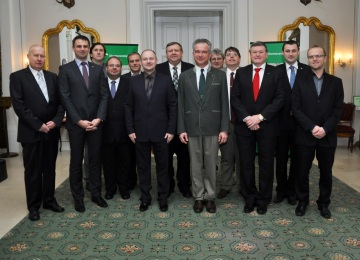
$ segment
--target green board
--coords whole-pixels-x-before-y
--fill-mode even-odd
[[[117,44],[107,43],[103,43],[106,49],[106,53],[104,61],[106,64],[106,62],[110,57],[114,56],[118,57],[121,61],[123,66],[129,65],[128,64],[127,58],[128,54],[129,54],[133,52],[138,52],[138,44]]]

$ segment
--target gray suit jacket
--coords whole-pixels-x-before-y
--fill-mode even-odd
[[[215,136],[222,132],[229,132],[229,108],[226,75],[223,71],[209,67],[206,78],[205,94],[202,100],[199,95],[195,68],[182,72],[179,78],[178,97],[178,128],[177,130],[179,134],[186,132],[190,136]]]

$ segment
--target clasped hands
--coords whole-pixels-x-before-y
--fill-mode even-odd
[[[173,139],[174,135],[167,133],[166,133],[164,137],[167,141],[168,144],[172,139]],[[135,143],[136,141],[136,134],[134,133],[132,133],[128,135],[132,142]]]
[[[260,120],[260,116],[258,115],[252,115],[254,116],[249,116],[244,119],[244,121],[250,130],[255,131],[259,129],[260,129],[259,123],[261,122]]]
[[[100,124],[101,120],[102,119],[96,118],[91,121],[85,120],[81,120],[77,122],[79,123],[77,123],[79,126],[87,131],[93,131],[97,130],[97,126]]]
[[[323,127],[320,127],[316,125],[311,132],[312,132],[312,134],[315,138],[319,139],[323,138],[326,134],[325,129],[324,131]]]
[[[43,123],[39,130],[40,132],[47,133],[49,132],[56,127],[56,124],[52,121],[50,121],[46,123]]]
[[[223,144],[227,142],[228,136],[229,135],[225,132],[220,132],[218,138],[218,140],[219,144]],[[189,143],[188,142],[188,136],[186,132],[179,134],[180,141],[185,144]]]

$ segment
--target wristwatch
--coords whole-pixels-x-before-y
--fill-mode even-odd
[[[260,114],[259,115],[260,122],[264,121],[265,120],[263,116]]]

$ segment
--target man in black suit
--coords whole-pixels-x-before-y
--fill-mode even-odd
[[[131,52],[127,57],[128,63],[130,70],[131,71],[122,75],[122,76],[128,78],[129,80],[131,76],[133,76],[137,75],[141,73],[141,58],[139,53],[137,52]]]
[[[25,171],[25,182],[27,205],[29,212],[29,220],[35,221],[40,219],[39,210],[42,203],[44,209],[49,209],[55,212],[63,212],[64,208],[59,206],[54,196],[55,188],[55,176],[56,162],[58,150],[58,141],[60,137],[60,128],[62,120],[64,116],[64,110],[61,105],[58,93],[57,75],[43,69],[45,61],[45,52],[42,46],[37,44],[31,46],[28,53],[29,67],[10,74],[10,91],[13,108],[19,119],[18,124],[18,133],[17,140],[21,143],[23,150],[23,160]]]
[[[267,211],[267,206],[270,202],[272,197],[272,193],[274,170],[274,153],[276,141],[279,129],[279,123],[278,119],[279,111],[284,103],[283,83],[282,74],[273,66],[266,64],[268,50],[264,42],[256,42],[251,45],[250,51],[250,56],[253,64],[238,69],[235,78],[233,90],[231,94],[231,106],[236,115],[236,119],[235,132],[239,149],[240,167],[240,182],[242,194],[246,203],[244,210],[245,214],[253,211],[255,206],[257,206],[257,214],[265,214]],[[257,189],[255,179],[255,165],[256,145],[258,146],[259,182],[259,189]]]
[[[75,203],[75,210],[79,212],[84,212],[85,208],[83,200],[84,192],[82,181],[82,163],[85,143],[87,142],[89,159],[89,190],[92,197],[92,201],[101,207],[107,207],[107,203],[101,196],[101,169],[100,154],[102,139],[102,130],[103,126],[102,121],[105,120],[107,108],[108,96],[107,85],[102,67],[93,63],[87,61],[90,45],[88,38],[82,35],[78,35],[73,40],[73,50],[75,54],[75,60],[59,67],[59,91],[62,103],[66,111],[66,128],[68,131],[71,151],[70,166],[70,187]]]
[[[128,183],[131,155],[129,151],[132,144],[126,131],[124,105],[126,96],[129,88],[128,78],[120,77],[122,65],[120,59],[114,56],[109,58],[106,64],[108,79],[108,105],[106,119],[104,122],[103,134],[102,153],[101,157],[104,174],[106,194],[105,195],[105,199],[112,199],[118,188],[122,199],[126,200],[130,198]]]
[[[179,190],[183,195],[184,197],[189,198],[191,197],[190,187],[191,183],[190,176],[190,161],[188,149],[187,145],[181,142],[177,134],[174,139],[169,143],[169,168],[168,170],[170,186],[169,189],[169,195],[174,192],[175,185],[175,181],[174,179],[175,173],[173,165],[173,155],[176,154],[177,156],[177,171],[176,175],[177,183]],[[178,80],[181,73],[189,69],[194,67],[194,65],[186,62],[182,61],[183,52],[182,45],[177,42],[169,42],[166,47],[166,51],[167,61],[156,65],[156,72],[162,73],[171,77],[173,81],[176,92],[178,87]]]
[[[318,208],[322,217],[327,218],[331,218],[331,213],[328,207],[330,203],[330,199],[332,188],[332,168],[334,161],[335,151],[337,144],[336,127],[341,117],[344,95],[342,80],[325,72],[326,54],[325,50],[321,47],[315,45],[308,50],[307,54],[311,70],[307,73],[301,76],[295,83],[292,98],[292,108],[293,114],[297,122],[295,133],[296,155],[299,162],[297,165],[296,188],[296,193],[298,205],[294,213],[298,216],[303,216],[309,203],[309,174],[315,154],[317,159],[320,172],[319,188],[320,192],[317,202]]]
[[[295,147],[294,138],[296,121],[291,110],[291,96],[295,80],[308,70],[310,69],[309,66],[297,61],[300,54],[299,46],[297,42],[292,40],[284,43],[282,47],[282,52],[286,62],[276,67],[283,73],[284,81],[285,104],[280,111],[280,118],[279,123],[280,133],[277,139],[276,148],[276,175],[277,185],[276,189],[277,193],[273,203],[281,203],[285,197],[290,205],[296,205],[295,182],[295,176],[297,165],[297,158],[295,154]],[[290,163],[289,176],[287,172],[288,155],[290,151]]]
[[[141,74],[130,78],[130,85],[129,94],[126,100],[125,107],[126,125],[128,134],[132,142],[135,143],[136,151],[138,173],[141,195],[141,204],[139,208],[141,212],[146,211],[151,204],[152,197],[150,193],[151,187],[151,149],[153,149],[156,163],[158,201],[160,210],[164,212],[168,210],[168,205],[167,198],[169,190],[168,169],[168,143],[172,140],[176,130],[176,120],[177,106],[176,95],[171,78],[160,73],[156,73],[155,68],[157,61],[155,51],[147,49],[141,55],[141,61],[144,72]]]

